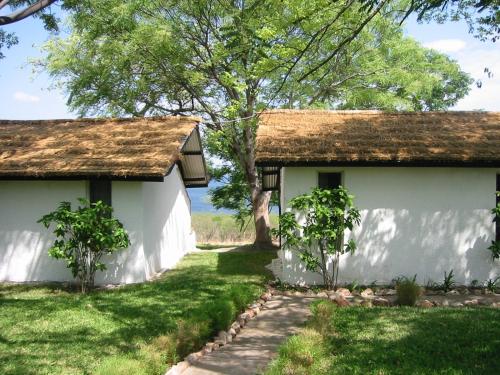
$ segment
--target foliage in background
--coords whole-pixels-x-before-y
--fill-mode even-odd
[[[352,238],[344,244],[344,233],[347,229],[351,231],[360,221],[360,214],[353,204],[354,197],[348,193],[347,189],[340,187],[336,189],[326,189],[316,188],[309,194],[304,194],[293,198],[290,202],[290,206],[293,211],[282,214],[279,219],[279,228],[275,233],[282,236],[284,248],[291,249],[298,252],[301,260],[305,265],[306,269],[320,274],[326,287],[332,289],[336,286],[338,277],[340,255],[348,253],[353,253],[356,247]],[[329,268],[330,261],[332,265],[330,272]]]
[[[203,247],[216,248],[220,245],[222,246],[232,244],[246,244],[253,243],[255,239],[255,230],[253,221],[248,222],[242,229],[239,224],[235,222],[234,218],[231,214],[203,213],[196,212],[192,214],[192,225],[196,235],[197,243]],[[272,229],[277,226],[278,218],[276,214],[270,214],[270,221]]]
[[[330,323],[333,327],[325,333],[308,324],[306,330],[290,338],[280,347],[279,355],[271,364],[265,375],[322,375],[365,374],[492,374],[498,373],[498,354],[500,345],[497,339],[500,335],[500,310],[491,308],[469,309],[454,309],[444,308],[422,309],[408,307],[374,308],[353,307],[349,308],[332,308],[330,310]]]
[[[396,284],[397,302],[399,305],[408,306],[414,306],[422,292],[421,288],[416,282],[416,274],[412,279],[405,277],[399,279]]]
[[[272,276],[265,268],[277,254],[272,251],[261,252],[252,250],[247,252],[190,254],[183,258],[177,266],[155,281],[84,294],[69,293],[59,284],[44,286],[0,284],[0,374],[31,374],[35,371],[39,375],[80,374],[164,374],[170,363],[184,358],[187,353],[199,350],[205,337],[215,331],[207,309],[215,299],[229,300],[240,306],[257,299],[264,289],[264,284]]]
[[[198,114],[204,117],[207,128],[205,132],[207,150],[222,164],[213,168],[217,179],[226,178],[233,186],[213,193],[215,204],[236,209],[241,223],[249,214],[249,202],[256,232],[255,242],[264,246],[271,244],[269,216],[270,192],[263,191],[255,163],[255,138],[260,111],[269,108],[373,108],[406,110],[447,108],[468,92],[470,79],[455,62],[443,55],[427,50],[404,36],[399,21],[408,1],[294,0],[280,1],[270,0],[228,1],[211,0],[153,1],[89,0],[75,4],[70,21],[72,33],[67,39],[52,39],[45,47],[47,58],[42,64],[52,76],[60,81],[68,95],[68,106],[82,115],[141,116],[167,114]]]
[[[120,221],[111,217],[113,209],[101,201],[92,203],[80,197],[79,201],[81,205],[73,212],[70,202],[61,202],[56,210],[43,216],[38,222],[49,228],[52,224],[56,225],[53,232],[57,238],[48,251],[49,255],[57,259],[65,260],[74,277],[78,279],[83,293],[93,288],[96,271],[106,270],[106,266],[100,259],[105,255],[114,253],[130,245],[129,237]]]

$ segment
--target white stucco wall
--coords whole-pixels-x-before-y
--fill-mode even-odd
[[[191,226],[190,201],[177,166],[176,165],[164,182],[143,182],[143,212],[144,244],[147,276],[151,277],[156,273],[173,267],[188,251],[196,249],[195,236]]]
[[[500,274],[499,262],[493,263],[487,249],[494,237],[494,226],[490,212],[495,204],[496,175],[500,171],[493,169],[457,168],[403,168],[399,167],[371,168],[282,168],[282,208],[286,208],[290,199],[317,186],[318,172],[343,172],[343,184],[355,197],[355,205],[360,209],[362,218],[360,226],[351,234],[358,246],[357,252],[353,255],[344,255],[341,260],[339,280],[345,282],[356,281],[360,283],[388,283],[398,275],[412,276],[417,273],[419,283],[425,283],[429,280],[442,281],[445,271],[454,270],[457,282],[468,284],[474,279],[483,281]],[[292,251],[281,252],[283,263],[283,280],[292,283],[320,283],[321,279],[318,275],[306,272]]]
[[[0,181],[0,281],[25,281],[29,280],[38,281],[44,280],[65,281],[72,280],[71,272],[66,268],[62,262],[49,257],[47,251],[54,239],[50,231],[45,229],[37,220],[57,207],[61,201],[69,201],[76,205],[78,197],[86,197],[86,181]]]
[[[120,220],[129,234],[131,245],[125,250],[104,258],[108,270],[96,273],[96,283],[133,283],[145,281],[158,272],[173,267],[186,252],[195,248],[195,238],[191,228],[190,203],[179,172],[176,166],[163,182],[112,181],[112,205],[114,209],[114,216]],[[61,201],[70,201],[76,206],[78,197],[88,197],[88,183],[84,181],[0,181],[0,281],[72,281],[73,277],[63,261],[54,260],[48,256],[47,251],[54,239],[52,232],[36,222],[43,215],[55,209]]]

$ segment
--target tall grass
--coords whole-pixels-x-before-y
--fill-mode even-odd
[[[195,231],[196,232],[197,242],[203,244],[215,243],[220,244],[237,244],[252,243],[255,238],[255,227],[252,219],[248,224],[242,228],[237,224],[232,215],[228,214],[200,213],[192,213],[192,224]],[[271,214],[270,217],[272,227],[277,226],[278,218],[276,214]]]

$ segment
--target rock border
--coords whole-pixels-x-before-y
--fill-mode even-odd
[[[212,341],[207,342],[201,350],[189,354],[183,361],[179,362],[166,371],[165,375],[179,375],[205,355],[218,350],[222,347],[230,344],[237,335],[238,335],[248,322],[257,316],[265,305],[276,293],[276,289],[268,285],[267,284],[266,290],[254,303],[250,304],[244,312],[238,315],[236,319],[227,331],[220,331],[216,337],[214,337]]]
[[[394,307],[399,306],[396,302],[396,290],[392,288],[381,287],[376,289],[375,291],[370,288],[366,288],[361,291],[355,291],[351,292],[349,289],[341,287],[334,290],[321,290],[315,291],[308,288],[302,287],[299,289],[276,290],[275,295],[313,297],[331,300],[341,307],[350,307],[357,306],[370,307],[374,306],[389,307]],[[420,308],[443,307],[469,307],[480,306],[496,308],[500,308],[500,301],[495,302],[486,297],[500,297],[500,294],[491,293],[485,290],[475,290],[471,291],[466,288],[457,288],[447,292],[430,290],[424,289],[415,306]],[[464,298],[464,301],[449,300],[445,297],[455,298],[460,297]]]

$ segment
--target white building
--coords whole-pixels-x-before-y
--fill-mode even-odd
[[[199,119],[190,117],[166,117],[162,118],[82,120],[0,121],[0,281],[72,281],[73,277],[63,261],[50,258],[47,252],[54,239],[51,232],[36,221],[57,207],[61,201],[69,201],[76,209],[79,197],[111,203],[115,216],[122,222],[130,237],[131,246],[105,260],[108,270],[96,274],[96,283],[133,283],[143,281],[172,266],[188,251],[195,248],[195,235],[191,227],[190,202],[185,186],[206,186],[208,181],[198,128]]]
[[[412,277],[416,273],[419,283],[442,281],[445,271],[454,270],[456,282],[468,284],[475,280],[481,282],[500,275],[500,261],[493,261],[487,248],[500,234],[500,221],[495,225],[491,211],[498,201],[495,191],[500,189],[500,113],[467,112],[387,113],[372,111],[307,111],[278,110],[262,113],[257,136],[257,164],[262,167],[264,188],[279,190],[282,210],[286,210],[291,199],[298,195],[310,192],[314,187],[335,187],[342,184],[355,196],[355,204],[362,214],[361,224],[352,233],[346,234],[345,239],[353,238],[358,246],[355,255],[344,255],[341,260],[339,281],[384,284],[401,275]],[[279,261],[274,262],[275,273],[285,282],[307,284],[321,283],[321,276],[306,271],[294,251],[281,250]]]

